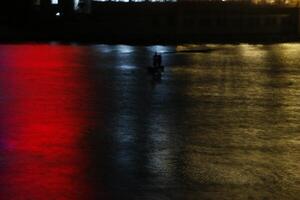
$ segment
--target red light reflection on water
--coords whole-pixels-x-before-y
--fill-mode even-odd
[[[89,199],[92,193],[84,174],[88,165],[88,161],[80,147],[80,141],[84,135],[85,129],[89,126],[87,118],[88,95],[89,87],[82,75],[83,67],[76,62],[85,51],[81,48],[68,46],[32,45],[23,45],[19,46],[4,46],[0,47],[1,60],[0,65],[1,70],[0,79],[1,96],[5,97],[1,103],[1,124],[0,147],[1,151],[0,172],[0,197],[6,199]]]

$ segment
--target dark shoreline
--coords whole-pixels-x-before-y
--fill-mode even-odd
[[[265,37],[260,37],[260,39],[247,38],[229,39],[221,39],[209,38],[194,40],[185,39],[177,40],[146,40],[148,39],[142,40],[132,40],[116,39],[112,40],[108,39],[91,39],[87,40],[77,39],[58,39],[60,38],[52,39],[0,39],[0,45],[13,44],[65,44],[67,45],[72,44],[83,45],[104,44],[113,45],[120,44],[137,46],[140,45],[172,45],[195,44],[240,44],[244,43],[251,44],[267,44],[290,43],[296,43],[300,42],[300,37],[279,38],[275,38],[277,39]]]
[[[244,43],[261,44],[269,44],[287,42],[300,42],[300,9],[291,7],[269,6],[257,6],[249,4],[233,3],[201,3],[191,2],[169,3],[119,3],[109,2],[105,3],[93,2],[93,8],[90,14],[76,13],[68,14],[60,16],[54,14],[60,10],[45,10],[41,9],[34,12],[29,16],[26,15],[14,16],[10,19],[6,17],[0,17],[0,43],[47,43],[51,42],[66,43],[95,44],[125,44],[140,45],[163,44],[167,45],[192,43],[201,44],[209,43],[232,44]]]

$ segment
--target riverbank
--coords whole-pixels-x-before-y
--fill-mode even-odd
[[[63,36],[57,36],[53,37],[48,35],[46,36],[42,35],[26,36],[16,37],[4,37],[0,38],[0,44],[10,44],[43,43],[48,43],[71,44],[81,44],[85,45],[92,44],[117,44],[140,45],[156,45],[154,44],[167,45],[194,44],[205,44],[209,43],[224,44],[238,44],[242,43],[257,44],[266,44],[287,43],[291,43],[300,42],[300,37],[294,36],[279,37],[275,36],[271,37],[267,36],[266,37],[256,36],[247,36],[239,37],[235,36],[215,37],[188,38],[140,38],[122,37],[118,38],[112,37],[89,37],[87,38]]]
[[[10,20],[0,20],[0,42],[26,41],[45,42],[53,41],[68,42],[117,44],[121,43],[132,44],[157,44],[200,43],[239,43],[243,42],[252,43],[265,43],[288,42],[299,41],[300,31],[299,21],[300,17],[298,8],[272,6],[257,6],[249,4],[233,3],[219,4],[221,3],[201,3],[191,2],[169,3],[127,3],[105,2],[94,2],[92,12],[88,14],[74,14],[67,16],[56,16],[54,10],[50,13],[45,14],[41,11],[37,12],[32,16],[20,22],[15,18],[15,23],[11,23]]]

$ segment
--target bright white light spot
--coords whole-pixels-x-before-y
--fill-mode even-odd
[[[77,9],[78,8],[79,0],[74,0],[74,9]]]
[[[57,11],[56,16],[60,16],[61,15],[59,11],[58,13]]]
[[[134,48],[132,46],[126,45],[117,45],[116,47],[119,52],[122,53],[130,53],[134,51]]]
[[[171,47],[159,45],[156,45],[147,47],[149,49],[153,52],[161,53],[165,53],[174,51],[175,50]]]
[[[51,0],[51,3],[54,4],[58,4],[58,0]]]
[[[131,70],[137,68],[134,66],[129,65],[123,64],[125,65],[121,65],[120,68],[123,70]]]

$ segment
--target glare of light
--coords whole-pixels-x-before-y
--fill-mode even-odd
[[[74,4],[75,8],[78,6],[79,2],[79,0],[74,0]]]
[[[279,56],[282,60],[286,60],[287,63],[292,62],[296,60],[300,60],[298,59],[298,55],[300,50],[300,45],[296,43],[282,43],[277,45],[276,44],[276,48],[278,46],[277,50],[278,52],[278,58]]]
[[[159,45],[155,45],[153,46],[147,47],[150,48],[151,51],[161,53],[172,52],[170,51],[175,50],[170,47]]]
[[[128,45],[117,45],[116,47],[118,52],[123,53],[129,53],[133,52],[133,47]]]
[[[137,68],[135,66],[124,64],[125,65],[122,65],[119,67],[123,70],[131,70]]]
[[[51,3],[54,4],[58,4],[58,0],[51,0]]]
[[[249,62],[254,62],[254,58],[258,61],[262,59],[265,59],[266,53],[262,48],[262,46],[260,45],[252,45],[244,43],[239,45],[239,51],[244,60],[247,60]]]
[[[60,16],[61,15],[59,11],[58,13],[57,11],[56,16]]]

